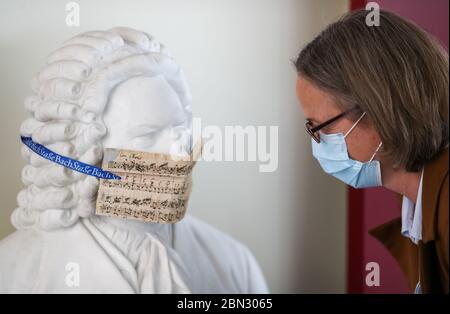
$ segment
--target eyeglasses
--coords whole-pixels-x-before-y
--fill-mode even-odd
[[[325,127],[328,126],[336,121],[340,119],[349,113],[359,108],[355,106],[355,107],[352,108],[322,123],[317,126],[314,127],[311,121],[308,118],[305,124],[305,128],[308,134],[318,143],[320,143],[320,135],[319,131]]]

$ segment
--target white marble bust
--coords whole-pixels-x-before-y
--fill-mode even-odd
[[[98,188],[98,180],[63,167],[44,159],[24,146],[21,151],[27,163],[22,172],[22,179],[26,187],[17,197],[19,205],[10,218],[17,231],[0,241],[0,293],[267,293],[266,284],[257,262],[247,248],[225,234],[189,215],[176,224],[147,223],[95,215],[95,199]],[[191,97],[182,71],[167,51],[165,47],[148,34],[128,28],[115,28],[110,30],[87,32],[70,39],[48,57],[47,63],[32,82],[33,94],[25,100],[25,107],[32,115],[21,125],[21,134],[27,136],[60,154],[94,165],[100,165],[103,149],[107,147],[166,153],[178,145],[179,151],[189,153],[191,146]]]

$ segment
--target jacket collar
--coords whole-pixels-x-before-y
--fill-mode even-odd
[[[433,241],[436,237],[437,211],[438,204],[443,184],[449,172],[449,148],[447,147],[424,167],[422,197],[422,242],[427,243],[425,242]],[[402,228],[393,228],[393,226],[399,225],[400,217],[373,229],[368,232],[386,246],[391,239],[394,238],[393,232],[400,234]]]
[[[437,215],[438,204],[443,184],[449,172],[449,149],[448,147],[428,164],[425,166],[423,179],[422,202],[422,241],[425,243],[434,240],[436,235]]]

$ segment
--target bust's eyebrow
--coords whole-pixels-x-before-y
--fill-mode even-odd
[[[161,129],[160,127],[156,127],[145,124],[141,125],[139,125],[131,128],[131,129],[128,130],[128,132],[131,136],[136,137],[142,136],[154,133],[160,130]]]

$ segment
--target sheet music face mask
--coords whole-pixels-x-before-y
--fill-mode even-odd
[[[109,171],[120,176],[120,180],[100,180],[96,203],[96,214],[101,215],[166,224],[174,223],[180,221],[185,215],[192,186],[192,170],[200,153],[201,147],[200,141],[194,149],[191,155],[182,159],[165,154],[145,152],[122,149],[105,148],[102,166],[103,170]]]
[[[181,85],[175,89],[169,82],[178,79],[161,74],[151,76],[134,76],[116,87],[112,93],[102,117],[108,133],[101,139],[104,148],[102,170],[110,169],[113,174],[120,174],[121,180],[100,180],[96,204],[96,214],[159,223],[174,223],[184,218],[192,184],[191,171],[195,164],[196,147],[200,149],[200,140],[192,151],[191,141],[191,121],[192,117],[189,101],[182,102],[183,97],[189,99],[187,90],[185,94],[178,92],[183,89]],[[185,81],[179,74],[182,70],[174,63],[172,69],[181,82]],[[180,155],[185,156],[187,160],[178,160]],[[162,62],[155,71],[159,73]],[[165,59],[164,64],[169,63],[171,59]]]

